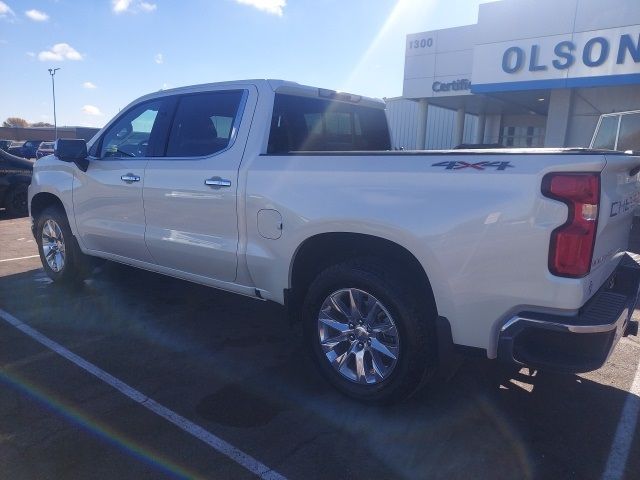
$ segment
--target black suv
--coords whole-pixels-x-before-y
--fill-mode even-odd
[[[10,147],[9,152],[13,155],[19,156],[25,158],[36,158],[36,152],[39,146],[44,140],[27,140],[22,145],[14,147]]]
[[[14,216],[28,216],[28,187],[31,181],[33,167],[33,163],[28,160],[16,157],[0,150],[0,208],[4,207],[9,215]]]

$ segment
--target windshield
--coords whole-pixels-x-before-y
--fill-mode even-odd
[[[603,115],[599,123],[591,144],[591,148],[602,149],[608,149],[622,151],[640,151],[640,111],[636,112],[623,112],[616,114]]]

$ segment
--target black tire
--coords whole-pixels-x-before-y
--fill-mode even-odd
[[[35,235],[39,253],[43,267],[45,272],[54,282],[64,284],[75,284],[80,282],[90,274],[91,266],[90,258],[82,253],[75,237],[72,233],[64,210],[57,206],[52,206],[45,209],[35,220]],[[53,220],[60,228],[65,247],[64,264],[59,271],[53,270],[46,259],[43,247],[43,229],[48,220]]]
[[[418,300],[416,291],[409,282],[403,280],[401,275],[392,272],[391,268],[385,268],[383,261],[379,259],[368,258],[355,260],[332,266],[321,272],[310,285],[303,306],[303,324],[306,344],[311,349],[313,358],[322,375],[337,389],[348,396],[368,404],[387,404],[399,402],[407,398],[435,373],[437,354],[437,343],[435,331],[435,309],[425,309]],[[374,384],[358,383],[345,377],[332,366],[322,350],[318,328],[318,316],[324,301],[333,293],[346,288],[359,289],[375,297],[391,315],[397,328],[399,343],[399,351],[395,365],[387,377]]]
[[[6,209],[8,214],[13,217],[23,217],[28,216],[28,185],[21,183],[14,186],[8,191],[5,203]]]

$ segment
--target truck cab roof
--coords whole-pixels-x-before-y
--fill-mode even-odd
[[[278,79],[247,79],[243,80],[239,80],[199,84],[174,88],[152,93],[139,98],[132,103],[159,97],[166,95],[172,95],[206,91],[207,89],[224,87],[226,86],[230,88],[246,85],[254,85],[260,90],[283,94],[315,98],[322,97],[331,99],[337,101],[352,103],[357,103],[364,106],[383,109],[385,108],[385,102],[377,98],[358,95],[305,85],[295,82]]]

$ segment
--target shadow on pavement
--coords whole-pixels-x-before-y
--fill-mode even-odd
[[[51,284],[41,271],[35,270],[0,278],[0,298],[5,309],[66,346],[80,344],[89,337],[100,341],[74,351],[157,400],[236,444],[244,445],[271,466],[296,478],[319,478],[325,476],[431,478],[599,478],[602,474],[627,392],[580,376],[508,371],[492,361],[468,358],[450,382],[439,381],[400,405],[382,408],[366,407],[336,394],[317,374],[303,346],[299,327],[288,325],[281,307],[107,262],[77,291]],[[637,441],[628,464],[628,478],[635,478],[639,469]],[[618,361],[619,345],[612,360]]]
[[[27,218],[25,217],[20,217],[12,216],[7,213],[6,209],[2,208],[0,208],[0,222],[4,220],[15,220],[21,218]]]

